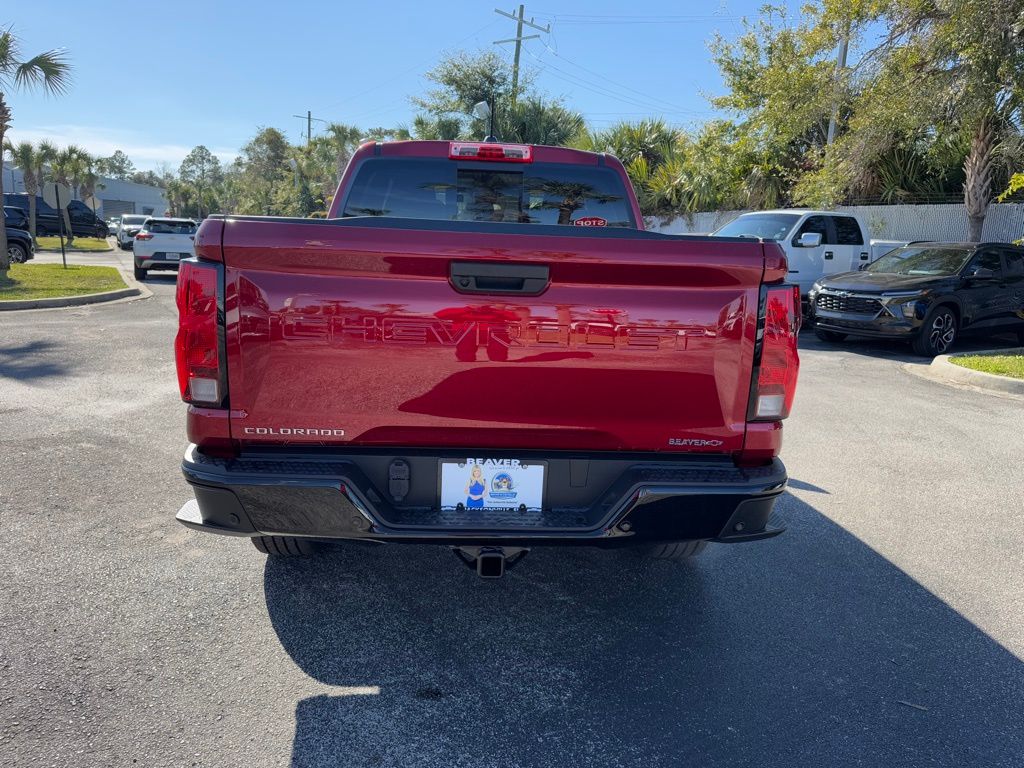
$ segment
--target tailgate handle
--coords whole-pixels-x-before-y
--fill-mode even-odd
[[[497,263],[452,262],[450,269],[450,281],[454,289],[461,293],[475,294],[486,293],[510,293],[526,295],[538,295],[546,289],[550,280],[549,267],[542,265],[532,265]]]

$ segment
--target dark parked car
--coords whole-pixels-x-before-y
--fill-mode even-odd
[[[27,214],[17,207],[11,206],[4,206],[3,209],[6,228],[11,228],[25,230],[29,230],[29,219]]]
[[[815,283],[809,294],[810,323],[818,337],[825,341],[838,342],[850,335],[909,340],[917,354],[933,356],[947,352],[962,332],[990,334],[1013,332],[1024,342],[1024,248],[1003,243],[919,243],[891,251],[861,271],[834,275]]]
[[[68,210],[72,231],[75,236],[106,238],[108,234],[108,225],[80,200],[73,200],[68,206]],[[57,235],[60,230],[60,221],[57,210],[49,205],[42,197],[36,195],[36,230],[37,236]],[[25,194],[4,193],[4,207],[13,207],[21,210],[27,218],[29,214],[29,196]]]
[[[8,247],[8,256],[11,263],[23,263],[34,258],[34,247],[32,239],[28,231],[18,228],[12,228],[8,227],[6,231]]]

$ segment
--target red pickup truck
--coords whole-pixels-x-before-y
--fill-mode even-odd
[[[416,141],[366,144],[351,158],[326,220],[230,216],[207,218],[196,235],[196,258],[180,263],[176,360],[190,443],[182,469],[196,496],[178,512],[179,522],[198,530],[249,537],[261,552],[278,555],[309,554],[317,541],[360,540],[446,544],[483,576],[497,576],[535,545],[645,546],[652,556],[679,559],[695,555],[708,543],[765,539],[782,532],[770,513],[788,478],[778,454],[798,375],[799,289],[786,283],[786,259],[778,244],[752,239],[680,237],[646,231],[623,165],[612,156],[561,148],[490,143]]]

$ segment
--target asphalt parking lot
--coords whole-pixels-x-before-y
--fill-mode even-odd
[[[783,454],[793,481],[781,507],[790,529],[777,540],[712,548],[692,568],[646,562],[630,553],[535,551],[501,582],[482,582],[440,548],[353,546],[307,561],[266,560],[244,540],[198,535],[179,526],[172,516],[190,495],[178,469],[185,435],[171,352],[175,323],[173,274],[152,274],[150,299],[77,309],[0,313],[0,516],[5,580],[0,601],[0,764],[18,766],[825,766],[1021,766],[1024,762],[1024,581],[1022,512],[1024,401],[948,387],[907,374],[908,349],[866,341],[830,348],[803,338],[801,380]],[[81,258],[97,264],[127,255],[117,253]]]

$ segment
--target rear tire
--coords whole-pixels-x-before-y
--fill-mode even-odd
[[[277,536],[259,536],[251,539],[253,545],[260,552],[268,555],[286,557],[293,557],[308,556],[314,554],[316,550],[315,543],[307,539],[297,537]]]
[[[707,541],[682,541],[662,543],[649,546],[646,551],[646,555],[653,559],[674,561],[679,562],[692,560],[707,548]]]
[[[844,341],[847,337],[847,334],[823,329],[815,328],[814,332],[817,338],[823,341],[831,343],[836,343]]]
[[[148,269],[141,268],[136,265],[134,268],[134,276],[137,281],[144,281],[148,274]]]
[[[952,347],[958,337],[958,324],[956,316],[948,305],[942,305],[929,312],[921,329],[912,341],[913,351],[920,356],[933,358],[938,355],[947,353]]]

